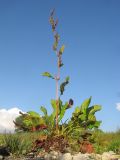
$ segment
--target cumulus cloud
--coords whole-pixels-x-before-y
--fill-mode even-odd
[[[116,103],[116,109],[120,111],[120,103]]]
[[[14,119],[15,121],[15,118],[19,116],[19,111],[22,111],[18,108],[12,108],[7,110],[5,109],[0,109],[0,133],[8,132],[7,133],[9,132],[13,133],[15,129],[15,127],[13,121]]]

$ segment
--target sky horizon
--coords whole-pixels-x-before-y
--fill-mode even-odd
[[[41,76],[43,72],[47,71],[53,74],[56,74],[56,57],[52,50],[53,38],[51,28],[48,20],[51,9],[55,8],[56,12],[56,16],[59,20],[57,32],[60,34],[60,45],[65,44],[65,51],[63,55],[63,61],[64,65],[61,71],[61,82],[66,76],[70,76],[70,82],[65,91],[61,99],[65,102],[72,98],[74,101],[74,105],[66,114],[64,119],[70,118],[70,117],[76,106],[80,106],[83,101],[91,96],[92,96],[92,100],[91,105],[98,104],[102,106],[102,110],[96,114],[98,120],[102,121],[100,128],[105,131],[116,131],[120,126],[120,76],[119,72],[120,68],[120,23],[119,19],[120,15],[120,0],[100,0],[102,1],[90,0],[62,1],[51,0],[53,1],[46,0],[42,1],[36,0],[20,0],[0,0],[0,21],[1,25],[0,34],[0,91],[0,127],[5,123],[6,127],[8,112],[15,107],[19,109],[13,110],[17,115],[19,110],[26,112],[32,110],[40,113],[40,106],[44,106],[51,112],[50,100],[55,98],[55,84],[53,81]]]

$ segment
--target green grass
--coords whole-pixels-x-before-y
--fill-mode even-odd
[[[0,146],[4,145],[4,135],[2,134],[0,134]]]
[[[34,141],[39,138],[40,134],[41,133],[17,133],[13,134],[3,134],[5,135],[1,134],[0,137],[0,146],[6,146],[12,154],[17,155],[24,155],[30,152],[32,149]]]
[[[107,132],[95,131],[93,134],[92,139],[94,144],[95,150],[97,153],[102,153],[106,151],[113,151],[118,154],[120,154],[120,131],[112,132]]]
[[[43,135],[43,133],[37,132],[33,132],[35,133],[27,132],[29,133],[24,133],[6,134],[0,134],[0,146],[4,146],[8,147],[8,148],[13,155],[24,155],[28,153],[32,150],[33,144],[35,141],[35,140],[40,138],[41,134]],[[96,153],[102,153],[107,151],[111,151],[111,150],[118,154],[120,154],[120,130],[115,132],[104,132],[97,130],[99,131],[94,131],[92,136],[91,138],[91,142],[93,143],[95,150]],[[73,137],[73,140],[71,141],[75,142]],[[78,146],[77,144],[74,146]],[[71,149],[75,150],[72,148],[71,148]]]

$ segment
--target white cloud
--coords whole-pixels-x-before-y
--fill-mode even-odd
[[[116,109],[120,111],[120,103],[116,103]]]
[[[15,118],[19,116],[19,111],[22,111],[18,108],[12,108],[7,110],[5,109],[0,109],[0,133],[8,132],[12,132],[10,133],[14,132],[15,128],[14,125],[13,120],[15,120]]]

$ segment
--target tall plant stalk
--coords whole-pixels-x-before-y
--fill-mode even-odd
[[[59,86],[60,72],[60,67],[58,65],[58,71],[56,79],[56,130],[58,130],[58,114],[59,100],[59,96],[58,89],[59,91]],[[59,79],[58,80],[58,78],[59,78]]]
[[[59,34],[57,33],[56,28],[58,24],[58,19],[55,19],[54,15],[54,11],[56,10],[53,10],[50,15],[49,21],[52,28],[53,35],[54,39],[53,50],[55,53],[57,57],[57,72],[55,76],[52,76],[49,72],[45,72],[44,71],[43,76],[46,76],[55,80],[56,84],[56,130],[58,130],[59,126],[58,122],[59,106],[59,87],[60,73],[60,69],[63,65],[62,60],[62,55],[64,51],[65,46],[63,44],[60,49],[58,49],[58,45],[60,38]],[[62,87],[61,85],[63,91],[64,91],[64,87],[61,83]]]
[[[57,25],[58,23],[58,19],[55,20],[54,17],[54,9],[51,13],[49,21],[51,25],[54,38],[53,50],[56,54],[57,58],[57,73],[55,77],[56,85],[56,131],[58,131],[58,115],[59,101],[59,87],[60,73],[60,69],[59,62],[60,56],[58,50],[58,46],[59,38],[60,38],[56,30]]]

